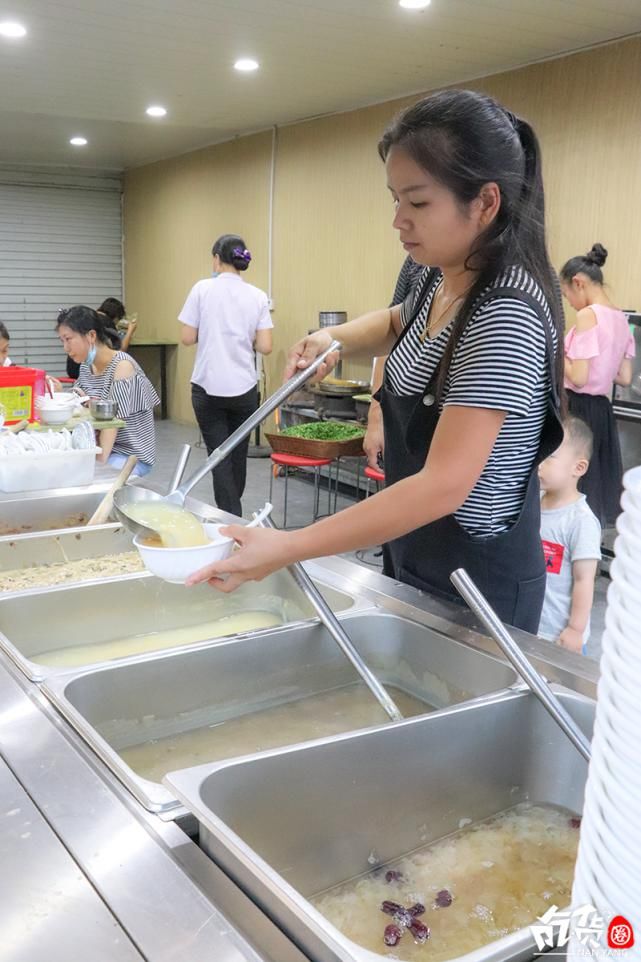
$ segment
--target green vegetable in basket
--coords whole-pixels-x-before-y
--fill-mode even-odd
[[[361,426],[332,421],[320,421],[292,426],[281,431],[281,435],[319,441],[343,441],[365,436],[365,431]]]

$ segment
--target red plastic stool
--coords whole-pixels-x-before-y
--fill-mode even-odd
[[[366,466],[364,470],[364,475],[367,479],[367,492],[366,497],[369,497],[370,493],[370,481],[374,481],[376,485],[377,493],[380,485],[385,483],[385,477],[384,472],[376,468]]]
[[[314,468],[314,502],[313,521],[317,519],[319,512],[319,468],[332,464],[332,459],[311,458],[281,453],[271,453],[272,464],[284,468],[285,472],[284,506],[283,515],[283,528],[287,528],[287,491],[289,468]],[[270,476],[269,501],[272,502],[272,493],[274,473],[272,469]],[[329,494],[331,504],[331,479],[330,477]]]

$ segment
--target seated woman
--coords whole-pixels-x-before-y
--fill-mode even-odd
[[[118,417],[126,422],[124,427],[117,429],[104,429],[99,432],[99,444],[102,449],[101,461],[118,468],[123,466],[128,456],[135,454],[139,461],[133,474],[144,475],[151,471],[155,456],[155,433],[153,410],[160,400],[153,386],[135,360],[125,352],[114,349],[106,321],[98,312],[84,305],[77,305],[59,313],[56,328],[67,356],[80,365],[76,386],[84,395],[104,399],[112,399],[117,403]]]
[[[107,317],[107,325],[116,330],[116,334],[120,339],[120,350],[127,351],[137,325],[137,320],[135,316],[131,320],[125,321],[126,315],[126,309],[123,303],[118,299],[114,297],[107,297],[97,309],[98,313]],[[120,329],[120,322],[127,324],[125,330]]]
[[[126,308],[120,300],[114,297],[107,297],[101,304],[97,310],[102,317],[108,330],[113,348],[117,350],[127,351],[138,322],[135,318],[128,322],[125,331],[119,329],[119,322],[123,321],[126,315]],[[76,380],[80,372],[80,366],[68,355],[66,367],[67,376]]]

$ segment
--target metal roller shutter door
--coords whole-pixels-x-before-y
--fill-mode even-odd
[[[120,185],[117,179],[96,180],[96,186],[83,186],[92,178],[81,178],[80,186],[69,186],[68,176],[59,184],[10,182],[10,178],[0,172],[0,318],[8,328],[11,337],[10,356],[15,363],[44,368],[52,374],[65,374],[66,358],[54,329],[59,308],[81,303],[97,307],[106,296],[122,297],[122,238]]]

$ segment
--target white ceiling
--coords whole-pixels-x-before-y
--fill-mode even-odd
[[[128,168],[270,126],[339,111],[501,71],[641,31],[641,0],[434,0],[424,12],[402,10],[396,0],[0,0],[0,19],[19,19],[30,31],[23,41],[0,40],[0,164],[78,164],[91,167]],[[233,62],[242,55],[258,58],[262,68],[251,76],[233,71]],[[170,114],[162,121],[148,119],[143,112],[149,103],[165,104]],[[67,143],[73,134],[84,134],[91,144],[76,150]]]

